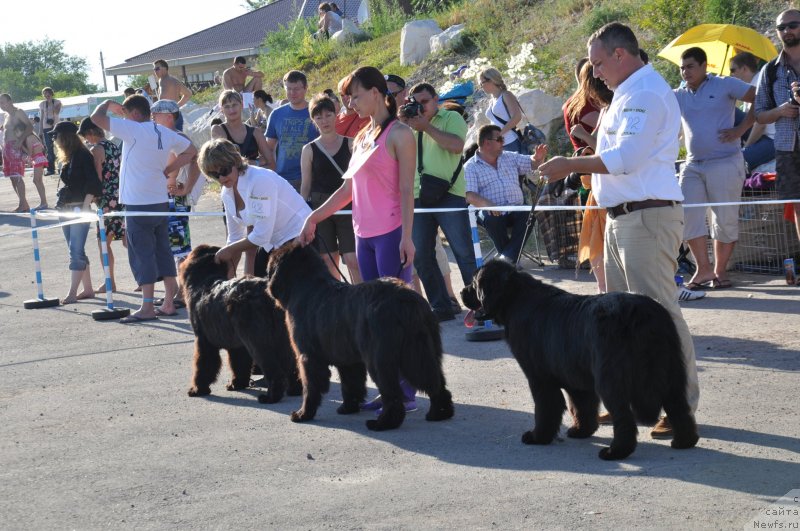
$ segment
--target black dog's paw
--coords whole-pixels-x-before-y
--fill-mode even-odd
[[[598,454],[601,459],[609,461],[612,460],[620,460],[625,458],[632,454],[635,449],[635,444],[633,447],[619,448],[615,448],[612,443],[611,447],[601,449]]]
[[[211,392],[210,388],[206,387],[201,388],[196,386],[190,388],[187,394],[191,397],[195,397],[209,395]]]
[[[232,381],[225,386],[228,391],[236,391],[245,389],[248,387],[249,381],[245,382],[241,381]]]
[[[304,422],[308,421],[313,420],[314,416],[307,413],[302,409],[292,412],[290,418],[292,422]]]
[[[428,412],[425,417],[426,421],[441,421],[449,419],[454,416],[454,409],[451,403],[449,406],[440,407],[436,408],[432,407]]]
[[[358,402],[345,402],[337,408],[337,413],[341,415],[359,413],[360,409]]]
[[[552,443],[552,437],[548,438],[543,437],[534,430],[523,432],[522,441],[524,444],[535,445],[546,445]]]
[[[581,439],[588,438],[592,436],[596,430],[591,430],[587,429],[577,426],[573,426],[567,429],[566,433],[567,437]]]
[[[282,397],[281,395],[276,396],[271,393],[263,393],[258,395],[258,402],[264,404],[272,404],[276,403],[280,401]]]
[[[697,434],[693,434],[688,437],[681,437],[675,436],[671,442],[671,447],[675,449],[687,449],[691,448],[695,446],[699,440],[699,436]]]

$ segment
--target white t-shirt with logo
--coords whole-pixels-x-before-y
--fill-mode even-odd
[[[170,153],[181,154],[192,145],[190,141],[176,132],[152,122],[141,122],[111,117],[110,122],[110,132],[123,141],[120,174],[119,194],[120,202],[126,206],[137,205],[150,205],[168,202],[166,179],[163,172],[167,165]]]

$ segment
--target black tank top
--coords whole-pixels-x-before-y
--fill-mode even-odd
[[[312,179],[311,192],[330,194],[334,192],[342,185],[343,181],[341,174],[322,151],[317,142],[310,142],[313,151],[312,164]],[[344,138],[340,148],[333,158],[340,167],[342,171],[347,171],[351,157],[348,141]]]
[[[245,124],[246,134],[244,141],[241,143],[236,142],[232,137],[228,129],[225,124],[220,124],[225,132],[228,140],[238,146],[241,154],[249,160],[258,160],[259,154],[258,145],[254,135],[254,127]]]

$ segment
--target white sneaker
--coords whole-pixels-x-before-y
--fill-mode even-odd
[[[701,290],[693,291],[688,289],[683,286],[678,286],[678,300],[682,302],[695,300],[700,299],[706,296],[706,292]]]

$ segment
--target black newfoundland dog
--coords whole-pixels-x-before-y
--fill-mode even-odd
[[[452,417],[454,412],[451,394],[447,389],[442,369],[442,346],[438,322],[425,299],[396,279],[381,279],[352,286],[333,279],[318,253],[310,247],[288,244],[271,253],[268,266],[268,292],[286,313],[286,321],[298,360],[303,389],[303,406],[291,415],[292,422],[312,421],[320,405],[322,394],[329,390],[330,365],[335,366],[340,374],[343,403],[336,411],[341,414],[357,413],[366,395],[366,377],[367,371],[377,385],[383,400],[383,410],[377,418],[366,423],[370,430],[381,431],[400,427],[405,417],[402,392],[399,383],[401,377],[430,397],[431,406],[425,420],[438,421]]]
[[[227,386],[228,391],[244,389],[250,384],[251,368],[254,361],[260,366],[269,385],[267,393],[259,396],[259,403],[277,403],[285,393],[295,396],[301,394],[298,372],[286,329],[284,314],[265,293],[267,280],[258,278],[240,278],[227,280],[227,266],[215,262],[214,257],[219,248],[201,244],[191,252],[180,268],[180,279],[192,326],[196,337],[193,373],[189,396],[210,395],[210,384],[216,380],[221,367],[220,348],[228,351],[232,380]]]
[[[566,431],[570,438],[589,438],[598,428],[597,414],[600,398],[613,418],[614,434],[610,447],[601,449],[599,456],[605,460],[622,459],[633,453],[637,443],[637,421],[647,424],[655,423],[663,406],[673,428],[672,448],[691,448],[698,442],[697,428],[686,399],[686,373],[678,334],[670,315],[659,303],[646,296],[624,293],[587,296],[575,295],[539,281],[502,261],[490,261],[475,273],[472,283],[461,292],[466,306],[504,326],[508,344],[529,382],[535,406],[535,428],[523,434],[522,441],[527,444],[549,444],[557,435],[566,406],[561,388],[568,392],[574,407],[575,424]]]

